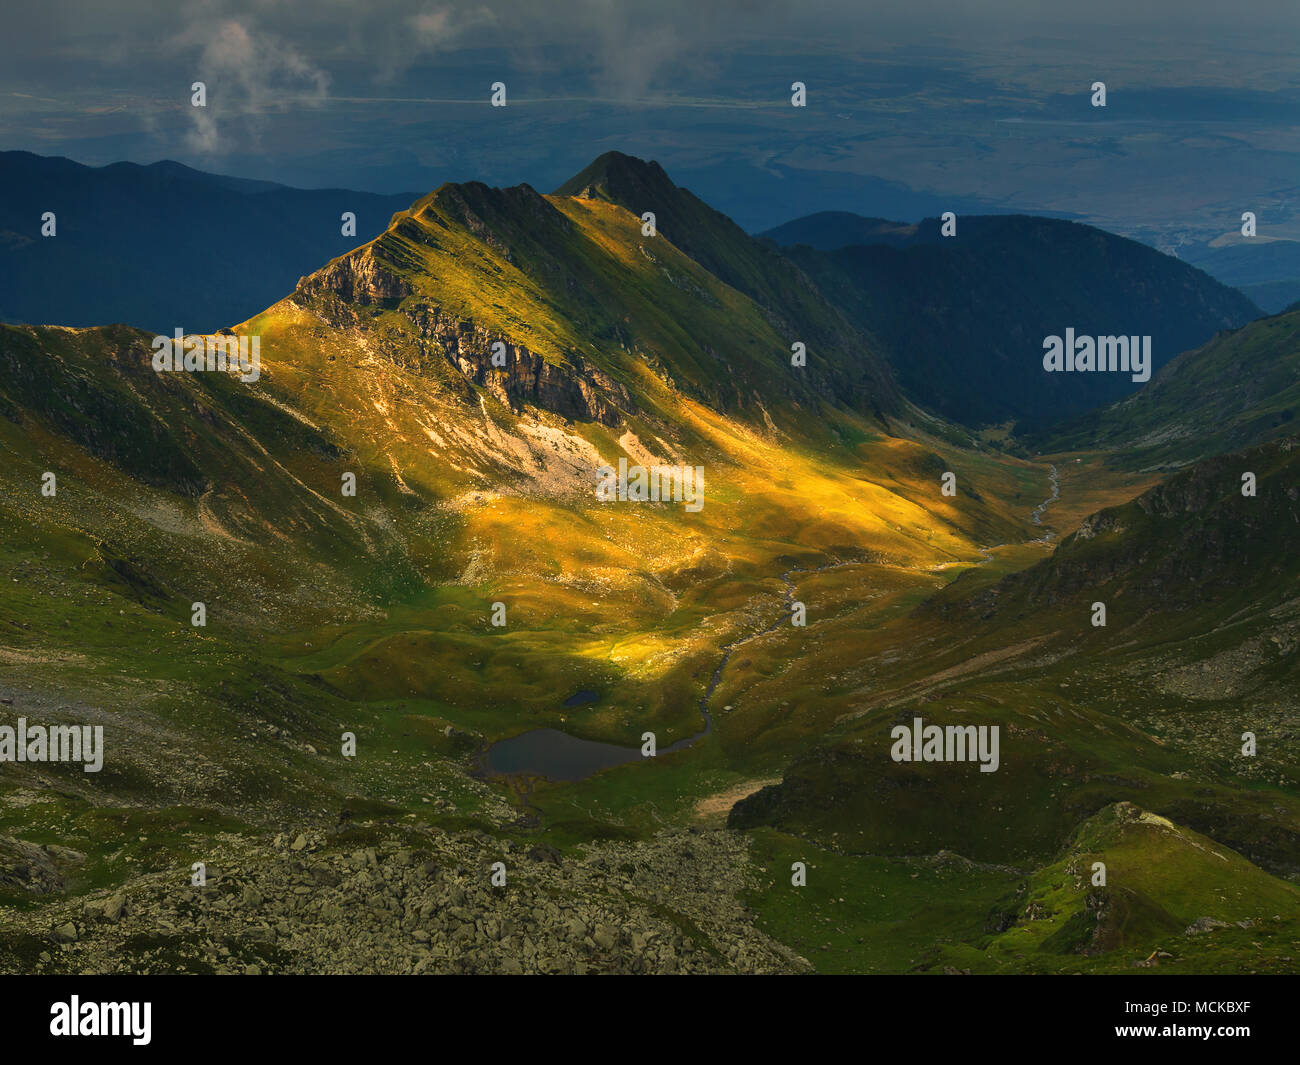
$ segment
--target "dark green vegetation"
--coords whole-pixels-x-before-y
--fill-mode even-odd
[[[1248,452],[1205,461],[1127,503],[1090,517],[1043,562],[993,581],[971,570],[903,620],[876,633],[882,652],[867,659],[897,659],[901,640],[932,646],[919,675],[906,659],[886,684],[859,689],[859,706],[785,770],[784,779],[737,804],[729,820],[737,829],[769,825],[850,854],[915,856],[947,849],[978,862],[1038,870],[1008,903],[1002,935],[979,945],[1003,967],[1028,920],[1042,935],[1036,950],[1104,955],[1120,946],[1171,949],[1172,935],[1201,917],[1234,921],[1282,914],[1282,923],[1251,937],[1272,942],[1270,967],[1290,962],[1297,936],[1294,903],[1269,909],[1250,900],[1295,892],[1277,881],[1300,878],[1300,804],[1296,799],[1300,624],[1294,530],[1300,520],[1300,443],[1290,438]],[[915,718],[943,725],[1003,723],[1002,767],[982,775],[975,764],[893,763],[885,740],[891,727]],[[1158,846],[1127,841],[1123,848],[1143,855],[1140,886],[1116,876],[1108,838],[1081,849],[1079,823],[1119,801],[1149,810],[1161,833],[1181,841],[1167,860]],[[1235,868],[1247,859],[1256,866],[1233,895],[1250,913],[1190,913],[1186,907],[1209,906],[1222,862]],[[1110,892],[1085,892],[1092,859],[1108,863]],[[1241,472],[1257,474],[1258,496],[1242,497]],[[1244,732],[1254,732],[1260,749],[1254,758],[1240,753]],[[1108,606],[1105,627],[1090,625],[1094,602]],[[967,952],[961,965],[988,969],[990,960]],[[1211,838],[1219,849],[1189,841],[1188,827]],[[1068,865],[1069,898],[1056,896]]]
[[[1146,961],[1187,971],[1288,968],[1297,951],[1300,803],[1296,790],[1297,454],[1289,437],[1198,463],[1163,484],[1104,451],[1022,459],[907,402],[868,339],[786,257],[739,231],[649,164],[612,154],[549,197],[523,187],[444,186],[397,214],[383,235],[303,279],[291,295],[235,330],[261,336],[261,379],[153,372],[148,334],[124,327],[0,329],[0,720],[103,723],[108,750],[102,774],[33,763],[0,767],[0,969],[268,970],[785,971],[831,971],[1118,971]],[[539,726],[632,747],[653,730],[661,754],[570,782],[484,776],[485,745]],[[890,761],[889,727],[914,718],[1002,727],[1001,768]],[[705,506],[596,502],[594,469],[618,461],[704,466]],[[486,877],[499,858],[514,878],[500,907]],[[205,893],[185,895],[194,860],[215,870]],[[664,754],[701,730],[700,701],[709,692],[710,736]],[[807,368],[791,367],[789,343],[812,337]],[[1295,358],[1283,342],[1260,353],[1261,363]],[[807,887],[790,886],[792,862],[807,863]],[[1258,736],[1257,757],[1240,755],[1242,731]],[[1257,496],[1240,496],[1243,470],[1257,474]],[[1107,627],[1089,624],[1096,600],[1108,604]],[[794,601],[807,605],[807,627],[788,623]],[[656,212],[659,235],[642,236],[643,211]],[[1092,861],[1107,863],[1107,885],[1091,884]],[[41,495],[43,472],[57,473],[58,495]],[[192,603],[206,603],[207,626],[191,626]]]
[[[920,232],[918,225],[877,218],[870,218],[844,211],[825,211],[798,218],[760,234],[762,238],[784,247],[803,245],[823,251],[833,251],[853,245],[882,245],[900,247],[915,243]]]
[[[942,237],[937,217],[909,226],[866,219],[834,226],[817,214],[769,233],[789,246],[784,251],[889,359],[905,392],[922,405],[966,424],[1000,423],[1013,419],[1028,425],[1079,412],[1135,391],[1139,387],[1124,373],[1044,373],[1042,339],[1072,327],[1079,336],[1150,336],[1155,369],[1213,337],[1217,331],[1240,327],[1261,313],[1245,296],[1188,265],[1140,244],[1079,223],[1016,215],[959,217],[955,237]],[[832,234],[838,227],[848,239],[841,240]]]
[[[1300,401],[1300,309],[1254,321],[1174,360],[1136,395],[1045,432],[1037,443],[1049,449],[1103,448],[1115,452],[1113,462],[1133,468],[1167,468],[1208,456],[1252,446],[1270,438],[1296,432]]]

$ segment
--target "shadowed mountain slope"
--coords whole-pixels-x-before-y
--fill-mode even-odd
[[[959,218],[955,237],[943,238],[938,218],[894,229],[868,222],[872,243],[825,250],[799,244],[782,250],[889,359],[905,392],[917,403],[967,424],[1000,423],[1009,419],[1033,423],[1083,411],[1138,389],[1128,373],[1047,373],[1043,369],[1044,338],[1073,328],[1078,336],[1151,336],[1152,372],[1183,351],[1207,342],[1217,331],[1239,327],[1261,314],[1247,298],[1188,265],[1138,243],[1081,224],[1046,218],[1009,215]],[[782,228],[784,239],[799,241],[799,222]]]
[[[1034,440],[1042,450],[1065,451],[1083,448],[1102,448],[1113,452],[1112,462],[1132,468],[1177,466],[1213,455],[1249,447],[1274,437],[1294,432],[1300,407],[1300,308],[1260,319],[1182,355],[1162,369],[1145,388],[1133,396],[1083,416]]]
[[[839,307],[831,305],[802,272],[769,245],[746,234],[738,225],[671,181],[660,165],[609,151],[557,189],[555,195],[610,202],[622,207],[638,218],[649,212],[654,214],[656,227],[669,241],[725,283],[748,295],[763,311],[774,330],[784,339],[786,352],[794,342],[804,343],[811,363],[861,375],[865,387],[873,393],[877,407],[888,412],[897,408],[896,392],[889,371],[868,341],[846,320]]]
[[[382,195],[335,189],[306,190],[204,173],[167,160],[146,167],[124,162],[97,168],[24,152],[0,152],[0,320],[83,327],[122,321],[168,334],[178,326],[188,331],[208,331],[249,316],[286,291],[303,272],[380,231],[394,213],[410,204],[410,195]],[[343,236],[343,212],[355,214],[355,236]],[[42,236],[43,214],[55,214],[55,236]]]
[[[304,275],[283,298],[229,331],[258,341],[259,376],[153,370],[153,336],[135,328],[0,326],[0,719],[104,722],[111,756],[94,780],[74,765],[5,765],[0,795],[0,970],[216,968],[442,971],[790,971],[832,965],[863,968],[1106,969],[1185,921],[1254,918],[1210,873],[1225,863],[1280,916],[1259,934],[1270,963],[1293,950],[1294,891],[1276,878],[1300,876],[1295,744],[1294,456],[1286,440],[1192,469],[1127,503],[1153,479],[1085,461],[1019,459],[901,399],[874,348],[777,252],[741,234],[647,164],[606,156],[570,195],[447,184],[395,214],[381,235]],[[1000,769],[890,761],[889,728],[918,716],[943,723],[1002,726]],[[540,733],[616,755],[587,777],[492,773],[490,751]],[[696,498],[601,498],[595,488],[617,465],[700,469]],[[499,937],[484,930],[498,895],[482,874],[503,853],[526,899]],[[1116,866],[1111,897],[1090,899],[1072,870],[1094,851]],[[209,862],[212,907],[174,903],[196,854]],[[787,869],[798,859],[814,872],[792,907]],[[806,368],[790,365],[789,339],[817,334]],[[49,951],[50,929],[77,922],[76,946]],[[1239,464],[1258,474],[1258,497],[1239,497]],[[1246,728],[1261,740],[1257,759],[1238,754]],[[244,924],[256,929],[219,953],[214,944]],[[1088,623],[1096,598],[1110,607],[1106,629]],[[373,907],[376,867],[393,893]],[[824,948],[832,935],[850,945],[833,963]],[[1112,812],[1127,802],[1164,822]]]
[[[1300,444],[1290,438],[1195,465],[1122,506],[1105,509],[1087,520],[1040,563],[996,580],[973,568],[864,646],[865,683],[835,729],[791,764],[782,781],[738,803],[730,818],[735,827],[773,826],[854,852],[920,854],[946,847],[978,861],[1036,865],[1063,844],[1078,822],[1110,802],[1130,801],[1212,837],[1277,875],[1300,876],[1300,803],[1294,794],[1300,766],[1294,739],[1300,726],[1296,648],[1300,645],[1300,564],[1292,547],[1300,519]],[[987,775],[975,765],[891,760],[891,728],[918,718],[944,726],[998,725],[1001,730],[1000,767]],[[1257,475],[1257,496],[1242,496],[1242,471]],[[898,660],[902,646],[926,648],[920,660]],[[1245,731],[1257,736],[1258,754],[1242,755]],[[891,663],[883,678],[875,663]]]

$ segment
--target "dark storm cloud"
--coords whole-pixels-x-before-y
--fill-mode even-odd
[[[636,4],[614,0],[321,0],[190,0],[176,4],[145,0],[43,0],[7,10],[0,42],[0,146],[57,150],[61,141],[84,148],[96,137],[104,152],[143,134],[155,137],[159,151],[201,159],[220,155],[236,139],[245,150],[278,151],[263,135],[270,112],[319,109],[330,101],[429,97],[484,98],[494,73],[534,77],[535,95],[629,102],[680,91],[687,84],[726,94],[726,80],[715,76],[737,50],[773,41],[788,53],[806,54],[812,71],[825,56],[855,57],[883,47],[952,47],[977,34],[1002,40],[1009,55],[1032,50],[1016,43],[1046,34],[1075,43],[1083,59],[1094,39],[1109,44],[1128,35],[1154,40],[1152,59],[1175,54],[1179,33],[1215,41],[1220,33],[1275,42],[1300,27],[1297,0],[1253,0],[1226,6],[1219,0],[1166,0],[1158,3],[1106,0],[1078,4],[1047,0],[648,0]],[[189,107],[190,84],[203,80],[210,90],[206,109]]]
[[[650,0],[634,3],[611,0],[345,0],[300,3],[287,0],[196,0],[175,4],[146,0],[44,0],[7,10],[0,45],[0,78],[13,90],[15,81],[29,80],[49,89],[86,83],[146,83],[165,73],[193,69],[204,57],[238,71],[254,65],[280,66],[266,74],[294,74],[309,82],[342,78],[388,82],[414,62],[462,47],[497,47],[521,53],[548,51],[552,62],[590,70],[613,91],[643,90],[674,65],[695,61],[731,44],[764,38],[794,41],[811,37],[849,51],[885,33],[916,41],[979,28],[997,35],[1065,31],[1111,35],[1128,27],[1174,34],[1215,26],[1247,33],[1298,27],[1296,0],[1253,0],[1226,6],[1219,0],[1165,0],[1157,3],[1105,0],[1076,4],[1050,0],[797,0]]]
[[[558,73],[608,97],[638,98],[674,69],[701,62],[708,49],[760,30],[787,9],[765,0],[709,5],[672,1],[640,5],[584,0],[549,6],[518,0],[395,0],[359,3],[324,0],[309,5],[268,0],[195,0],[177,5],[125,0],[106,6],[96,0],[53,0],[8,12],[0,45],[0,116],[63,107],[69,112],[95,113],[111,100],[129,105],[147,127],[164,111],[185,115],[188,148],[202,152],[218,151],[222,130],[233,122],[256,127],[259,112],[319,104],[329,95],[411,94],[413,87],[399,88],[412,69],[460,49],[492,50],[513,68]],[[208,107],[182,109],[193,81],[203,81],[210,89]],[[68,116],[54,116],[45,130],[54,140]]]

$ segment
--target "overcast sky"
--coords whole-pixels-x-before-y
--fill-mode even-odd
[[[743,158],[756,181],[774,165],[820,171],[821,187],[832,188],[840,169],[941,192],[989,195],[990,179],[1008,173],[1001,156],[981,173],[974,164],[1012,146],[1007,123],[1055,114],[1052,97],[1083,99],[1096,77],[1118,94],[1145,86],[1270,94],[1237,99],[1238,112],[1300,101],[1300,0],[905,0],[729,0],[563,0],[310,0],[37,0],[7,5],[0,35],[0,148],[66,155],[89,164],[174,158],[200,168],[307,185],[342,184],[379,191],[419,192],[444,179],[557,181],[609,146],[652,154],[698,174]],[[1008,196],[1039,181],[1030,150],[1019,154],[1027,182],[996,193],[1010,206],[1046,206],[1043,195]],[[1142,132],[1131,125],[1125,146],[1094,146],[1097,158],[1122,154],[1141,170]],[[795,78],[809,83],[810,105],[796,126],[790,118],[789,86]],[[493,80],[506,80],[514,108],[494,117],[484,110]],[[1281,134],[1250,129],[1241,151],[1272,146],[1295,150]],[[890,137],[892,155],[877,168],[862,143]],[[207,84],[207,108],[189,105],[193,81]],[[1109,112],[1117,131],[1135,118],[1118,105]],[[1270,170],[1257,183],[1271,189],[1282,183]],[[1021,141],[1036,135],[1028,123],[1015,129]],[[727,182],[717,177],[715,195],[726,198]],[[1296,126],[1285,114],[1275,128]]]
[[[979,0],[783,0],[649,0],[637,4],[615,0],[452,0],[181,0],[43,0],[6,6],[0,43],[0,89],[11,101],[34,97],[85,107],[88,93],[132,93],[163,107],[197,78],[221,83],[221,109],[272,107],[289,95],[306,101],[338,94],[382,96],[399,86],[409,89],[413,73],[463,50],[491,49],[516,70],[545,72],[557,96],[571,83],[619,98],[671,91],[685,79],[704,78],[736,44],[765,40],[846,54],[888,43],[921,46],[981,37],[1012,42],[1057,34],[1077,41],[1080,53],[1123,47],[1127,39],[1144,38],[1156,61],[1177,53],[1185,42],[1237,39],[1267,43],[1288,34],[1292,56],[1300,39],[1300,4],[1295,0]]]

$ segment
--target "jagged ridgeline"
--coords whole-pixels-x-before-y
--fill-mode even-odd
[[[397,215],[381,237],[303,280],[292,298],[248,325],[278,337],[279,310],[306,309],[336,326],[364,330],[399,367],[435,374],[457,373],[510,406],[524,404],[611,426],[643,409],[659,417],[676,418],[679,393],[761,427],[767,413],[781,427],[802,432],[823,401],[879,418],[898,407],[891,375],[854,331],[793,267],[671,182],[659,167],[612,152],[549,198],[523,185],[498,190],[476,183],[444,186]],[[812,370],[794,373],[790,348],[802,343]],[[642,213],[656,216],[652,237]],[[495,343],[505,346],[496,363],[492,359]]]
[[[1039,472],[1023,462],[996,463],[944,424],[904,408],[885,366],[786,262],[664,180],[658,167],[611,155],[601,171],[647,181],[655,202],[624,207],[603,196],[542,196],[525,187],[445,186],[396,215],[380,237],[305,277],[287,298],[229,333],[260,339],[258,375],[156,371],[157,337],[132,327],[0,327],[0,502],[9,593],[0,609],[34,691],[75,706],[112,707],[119,734],[138,734],[93,782],[75,779],[84,801],[212,806],[254,824],[348,783],[348,766],[315,762],[338,745],[337,719],[358,716],[383,732],[402,727],[392,705],[419,702],[417,732],[454,727],[476,746],[532,726],[561,726],[594,738],[632,742],[649,726],[668,744],[700,729],[699,694],[721,643],[772,622],[786,571],[859,558],[926,568],[973,555],[978,542],[1022,538],[1030,531],[1017,494],[1038,491]],[[609,506],[594,497],[598,468],[621,463],[703,466],[704,505]],[[158,718],[188,737],[202,771],[183,772],[145,736]],[[991,478],[998,489],[957,506],[934,490],[944,471]],[[662,221],[650,237],[641,216],[649,210],[703,246],[713,225],[716,274],[676,246]],[[603,692],[599,704],[572,716],[562,696],[577,689]],[[509,625],[499,633],[487,621],[493,602],[508,604]],[[791,365],[792,343],[806,344],[807,366]],[[192,624],[195,603],[206,606],[206,626]],[[245,728],[272,741],[247,747]]]
[[[1205,871],[1228,861],[1281,916],[1265,953],[1290,951],[1299,810],[1294,796],[1295,458],[1291,440],[1204,462],[1133,500],[1157,478],[1111,468],[1096,452],[1036,462],[1010,455],[904,399],[868,331],[778,249],[747,236],[652,165],[610,152],[554,193],[447,184],[398,212],[377,237],[302,278],[280,301],[221,335],[258,337],[258,373],[157,372],[158,337],[134,327],[0,326],[0,664],[0,717],[105,724],[103,772],[7,763],[0,778],[0,896],[0,969],[61,971],[79,960],[123,968],[481,970],[740,970],[1123,967],[1158,934],[1253,913]],[[890,761],[890,728],[914,722],[1004,726],[998,767]],[[620,755],[587,776],[488,776],[491,748],[547,729]],[[598,497],[599,470],[628,466],[702,469],[701,506]],[[197,854],[213,868],[203,905],[224,900],[227,922],[171,901]],[[497,889],[479,874],[502,854],[511,874],[510,931],[482,919]],[[1121,872],[1110,896],[1093,893],[1085,868],[1098,851]],[[1232,756],[1246,727],[1260,735],[1262,756],[1247,763]],[[793,902],[787,871],[797,859],[813,873]],[[1196,939],[1187,964],[1214,965],[1212,939]],[[1232,424],[1260,425],[1244,388]],[[1107,628],[1088,624],[1096,599],[1109,607]],[[658,737],[655,759],[636,754],[646,731]],[[1137,871],[1135,854],[1150,852],[1165,865]]]

